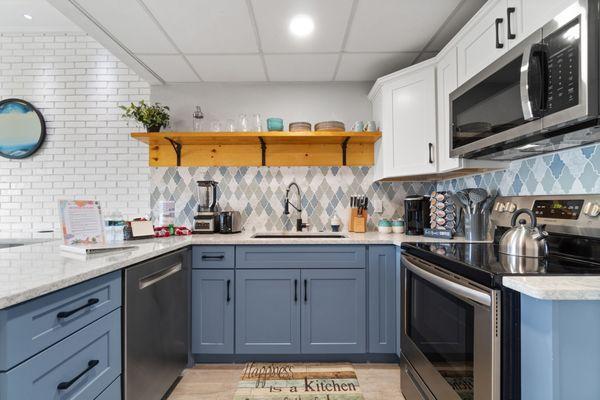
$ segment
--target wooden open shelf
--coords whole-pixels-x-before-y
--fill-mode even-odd
[[[374,143],[381,138],[381,132],[342,132],[321,131],[317,132],[171,132],[149,133],[131,133],[133,138],[149,145],[149,166],[339,166],[343,165],[360,166],[368,166],[374,164]]]

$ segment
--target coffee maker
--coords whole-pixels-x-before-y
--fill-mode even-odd
[[[423,235],[425,226],[429,219],[429,210],[430,198],[427,196],[412,196],[405,198],[404,204],[405,214],[406,235]]]
[[[196,215],[194,217],[193,233],[214,233],[219,231],[219,207],[217,203],[217,188],[218,182],[214,181],[197,181],[197,196],[198,206]]]

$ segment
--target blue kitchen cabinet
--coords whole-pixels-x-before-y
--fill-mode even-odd
[[[396,350],[397,331],[396,326],[396,259],[395,246],[378,245],[369,247],[368,279],[369,283],[368,303],[369,317],[369,328],[368,332],[369,336],[369,353],[381,353],[394,354]]]
[[[235,246],[219,245],[203,245],[201,246],[197,245],[192,247],[192,268],[197,269],[223,269],[234,268],[235,264]]]
[[[236,354],[300,354],[300,269],[271,269],[269,270],[236,270]]]
[[[191,313],[192,335],[191,345],[193,354],[234,354],[234,270],[192,270],[192,297]]]
[[[302,284],[302,336],[301,352],[305,354],[343,354],[366,353],[366,324],[365,273],[364,269],[306,269],[301,272]]]

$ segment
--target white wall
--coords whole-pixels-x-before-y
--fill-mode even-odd
[[[149,175],[147,147],[129,138],[132,129],[120,117],[117,105],[149,98],[150,87],[132,71],[86,34],[0,34],[0,99],[15,97],[29,101],[41,110],[47,122],[47,138],[42,148],[32,157],[21,160],[11,160],[0,157],[0,235],[12,231],[58,229],[57,200],[63,198],[87,198],[99,200],[106,211],[120,210],[127,216],[149,214]]]
[[[339,120],[345,123],[348,130],[356,120],[367,120],[371,118],[371,107],[367,95],[373,83],[333,83],[326,82],[322,83],[221,83],[177,84],[152,87],[151,96],[152,101],[160,102],[171,107],[172,119],[170,130],[186,131],[192,129],[192,114],[196,105],[201,105],[208,127],[213,120],[233,119],[237,122],[239,114],[245,113],[250,116],[258,112],[263,120],[263,129],[266,129],[266,118],[271,117],[279,117],[284,119],[285,131],[290,122],[299,121],[306,121],[314,124],[320,121],[331,120]]]

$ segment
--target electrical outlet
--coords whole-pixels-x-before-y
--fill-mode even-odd
[[[379,214],[383,213],[383,203],[382,201],[378,199],[374,199],[373,201],[373,205],[374,213],[379,213]]]

